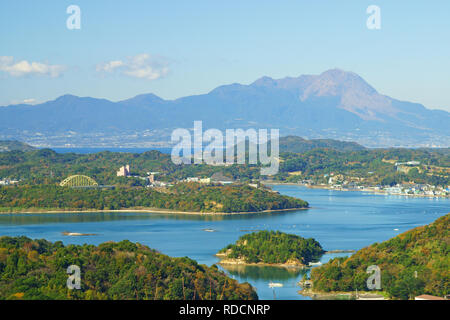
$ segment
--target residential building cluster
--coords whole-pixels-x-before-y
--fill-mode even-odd
[[[406,195],[429,196],[450,196],[450,186],[444,187],[440,186],[436,186],[428,184],[398,184],[394,186],[379,185],[371,186],[365,186],[353,181],[347,181],[347,180],[336,182],[332,179],[329,179],[327,187],[331,189],[342,190],[358,190],[395,195]],[[303,181],[303,184],[308,185],[314,185],[314,182],[310,181]]]
[[[380,191],[381,190],[388,194],[414,195],[433,196],[450,196],[450,185],[445,188],[441,186],[437,186],[426,184],[397,184],[396,186],[380,187]]]
[[[209,184],[213,183],[225,185],[227,184],[231,184],[235,182],[232,178],[226,176],[222,173],[220,172],[216,172],[210,177],[205,178],[199,177],[189,177],[185,179],[179,180],[179,182],[195,182],[205,184]]]
[[[211,178],[192,177],[191,177],[189,177],[187,178],[179,181],[182,182],[195,182],[205,184],[210,184],[211,182]]]

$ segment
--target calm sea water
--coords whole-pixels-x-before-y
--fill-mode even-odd
[[[165,254],[178,257],[187,256],[196,260],[200,263],[211,265],[219,261],[213,254],[228,244],[236,241],[238,237],[253,230],[278,230],[299,235],[303,237],[313,237],[321,243],[326,250],[347,249],[359,249],[368,245],[386,240],[415,227],[427,224],[450,211],[450,199],[414,198],[376,195],[359,192],[348,192],[305,188],[300,186],[284,186],[272,186],[281,193],[307,200],[311,204],[311,209],[292,212],[209,217],[211,216],[173,215],[150,213],[97,213],[75,214],[26,214],[0,215],[0,235],[25,235],[31,238],[43,238],[53,241],[61,240],[65,243],[81,244],[85,243],[98,244],[109,240],[118,241],[126,239],[147,245]],[[295,284],[303,277],[303,272],[270,267],[242,267],[225,271],[231,276],[240,281],[247,281],[255,287],[261,299],[309,299],[298,294],[299,287]],[[97,236],[69,237],[61,235],[63,231],[98,234]],[[267,286],[270,281],[283,283],[284,287],[271,289]],[[332,257],[345,254],[323,255],[322,262],[326,261]],[[214,229],[216,232],[207,232],[202,229]]]

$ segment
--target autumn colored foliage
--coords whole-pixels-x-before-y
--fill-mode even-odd
[[[128,299],[171,300],[181,299],[202,300],[257,299],[257,294],[249,283],[240,284],[227,276],[215,266],[208,267],[188,258],[171,258],[143,245],[125,240],[117,243],[111,242],[102,243],[98,246],[90,245],[64,245],[59,241],[54,243],[44,240],[33,240],[26,237],[0,237],[0,299]],[[78,265],[81,270],[81,289],[69,289],[66,284],[68,279],[67,268],[71,265]]]

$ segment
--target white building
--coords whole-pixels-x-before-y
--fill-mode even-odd
[[[117,176],[122,176],[126,177],[130,175],[130,166],[128,165],[124,165],[126,166],[122,166],[117,172]]]

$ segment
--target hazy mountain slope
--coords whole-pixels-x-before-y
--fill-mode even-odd
[[[329,139],[315,139],[307,140],[300,137],[294,136],[287,136],[285,137],[281,137],[279,143],[280,148],[280,152],[292,152],[299,153],[308,151],[317,148],[323,148],[334,149],[340,151],[358,151],[366,148],[354,142],[350,142],[340,141]]]
[[[0,138],[17,139],[38,144],[40,140],[45,144],[54,145],[59,143],[86,144],[90,145],[107,144],[145,143],[151,141],[168,141],[173,128],[192,128],[194,120],[202,120],[205,128],[279,128],[281,135],[297,135],[309,138],[327,138],[356,141],[367,146],[435,146],[448,147],[450,143],[450,113],[440,110],[430,110],[419,104],[394,99],[379,93],[355,73],[334,69],[318,75],[305,75],[280,79],[263,77],[248,85],[234,84],[221,86],[206,94],[183,97],[175,100],[164,100],[153,94],[143,94],[127,100],[112,102],[104,99],[84,98],[66,95],[45,103],[33,106],[25,105],[0,107]]]
[[[25,143],[19,141],[9,140],[3,140],[5,141],[0,141],[0,152],[17,151],[15,150],[24,151],[30,151],[35,149],[35,148]]]

